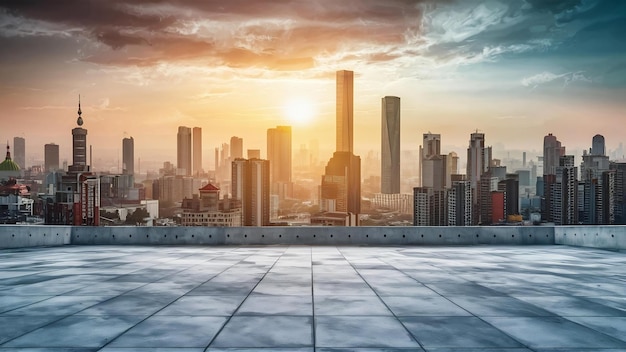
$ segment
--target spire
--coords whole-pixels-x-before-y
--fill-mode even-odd
[[[82,126],[83,122],[83,120],[81,114],[82,114],[80,100],[80,94],[79,94],[78,111],[78,115],[77,122],[78,126]]]
[[[11,160],[10,150],[9,143],[7,140],[7,145],[6,147],[7,151],[6,156],[6,160]]]

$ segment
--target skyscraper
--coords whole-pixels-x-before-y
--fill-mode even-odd
[[[349,152],[335,152],[325,168],[325,173],[322,178],[321,191],[321,202],[320,207],[322,211],[339,212],[344,212],[356,214],[360,214],[360,193],[361,187],[360,164],[361,162],[360,157],[356,156]]]
[[[605,154],[605,140],[604,136],[597,134],[592,139],[591,155],[600,155],[604,156]]]
[[[278,126],[274,128],[267,129],[267,158],[270,163],[270,172],[271,194],[278,195],[280,200],[291,197],[293,187],[291,182],[292,168],[292,149],[291,126]]]
[[[179,126],[177,136],[177,173],[183,174],[188,176],[192,174],[192,132],[191,128],[183,126]]]
[[[73,142],[72,145],[73,164],[69,166],[69,171],[74,172],[80,172],[89,171],[89,167],[87,164],[87,130],[82,127],[83,123],[82,114],[80,103],[80,96],[79,98],[78,114],[77,123],[78,127],[72,129],[72,138]]]
[[[242,207],[242,220],[243,226],[265,226],[269,225],[270,213],[270,200],[269,161],[260,159],[247,160],[242,158],[232,161],[232,197],[237,200],[241,201]]]
[[[556,169],[559,165],[560,157],[565,155],[565,147],[561,145],[561,142],[557,140],[556,136],[551,133],[544,137],[543,154],[543,175],[556,175]]]
[[[341,152],[348,152],[353,153],[353,81],[354,75],[353,71],[340,70],[336,74],[336,151]]]
[[[22,170],[26,170],[25,159],[25,139],[21,137],[14,137],[13,146],[13,160],[19,165]]]
[[[485,137],[484,133],[475,132],[471,134],[469,144],[467,151],[467,170],[466,174],[472,190],[473,209],[473,224],[477,225],[480,221],[488,219],[491,220],[491,214],[482,214],[490,208],[491,198],[490,194],[484,193],[491,188],[491,181],[490,179],[482,184],[480,182],[483,174],[487,173],[492,161],[492,151],[491,147],[485,147]]]
[[[203,172],[202,163],[202,129],[199,127],[193,127],[193,136],[192,140],[193,146],[193,170],[188,170],[188,174],[198,175]]]
[[[381,154],[381,193],[386,194],[396,194],[400,193],[400,97],[385,96],[382,100],[382,110],[381,119],[382,123]]]
[[[60,163],[59,152],[59,145],[52,143],[48,144],[45,144],[44,149],[44,166],[46,172],[53,172],[59,170]]]
[[[243,139],[239,137],[235,136],[232,136],[230,140],[230,155],[232,160],[234,160],[238,158],[243,158]]]
[[[134,141],[133,136],[129,138],[123,138],[122,143],[122,158],[123,162],[122,169],[122,173],[126,175],[134,175]]]

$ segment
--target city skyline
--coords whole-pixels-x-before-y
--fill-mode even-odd
[[[266,143],[263,131],[275,125],[292,125],[294,146],[315,137],[320,141],[320,150],[329,153],[334,149],[335,97],[335,71],[354,70],[354,150],[357,155],[380,149],[380,98],[390,95],[401,97],[403,122],[401,150],[417,150],[421,141],[416,137],[428,131],[442,134],[461,156],[469,133],[478,128],[487,135],[490,145],[504,144],[507,149],[541,150],[542,138],[554,132],[570,151],[588,149],[591,135],[605,135],[607,151],[615,148],[626,139],[616,126],[623,120],[625,75],[622,63],[626,49],[622,37],[626,4],[607,1],[517,1],[479,2],[388,2],[384,4],[347,2],[328,7],[297,1],[285,6],[273,1],[261,6],[253,2],[224,3],[181,1],[173,5],[163,1],[140,5],[117,2],[16,3],[0,1],[0,42],[5,49],[0,55],[2,120],[5,124],[1,138],[25,137],[28,155],[43,157],[44,143],[58,143],[62,160],[70,160],[71,142],[65,132],[74,126],[76,96],[82,93],[85,124],[95,157],[115,160],[121,156],[119,141],[128,134],[135,138],[135,155],[143,160],[175,161],[176,126],[197,126],[205,129],[203,167],[209,168],[213,147],[227,135],[238,135],[246,140],[246,148],[261,149]],[[298,108],[302,115],[313,115],[309,120],[297,117]],[[288,115],[284,106],[293,107]]]

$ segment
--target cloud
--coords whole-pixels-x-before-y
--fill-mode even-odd
[[[548,83],[555,81],[562,81],[563,86],[567,86],[571,83],[579,81],[586,82],[592,82],[592,79],[584,75],[584,72],[570,72],[562,74],[555,74],[547,71],[528,77],[521,80],[521,84],[525,87],[535,88]]]

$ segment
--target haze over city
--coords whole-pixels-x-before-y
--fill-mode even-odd
[[[348,1],[337,2],[284,1],[154,1],[138,3],[129,1],[0,2],[0,104],[3,108],[1,139],[23,136],[29,141],[27,153],[41,159],[44,143],[60,143],[62,159],[71,158],[69,130],[74,127],[78,93],[82,96],[83,115],[96,160],[117,160],[120,156],[120,140],[127,135],[136,139],[136,155],[144,160],[174,160],[177,125],[203,127],[204,165],[213,165],[212,149],[234,134],[244,138],[244,148],[265,149],[265,129],[282,124],[293,125],[293,149],[316,138],[329,156],[334,144],[335,102],[335,70],[346,69],[355,71],[354,153],[365,155],[370,149],[378,152],[380,143],[380,97],[394,95],[402,98],[402,150],[417,150],[424,132],[441,133],[444,149],[464,154],[470,132],[478,129],[486,134],[486,143],[513,149],[540,150],[543,136],[552,131],[571,150],[588,148],[593,134],[605,135],[609,151],[625,139],[619,126],[623,120],[626,74],[624,41],[626,2],[594,0],[576,1],[509,0],[505,1]]]

